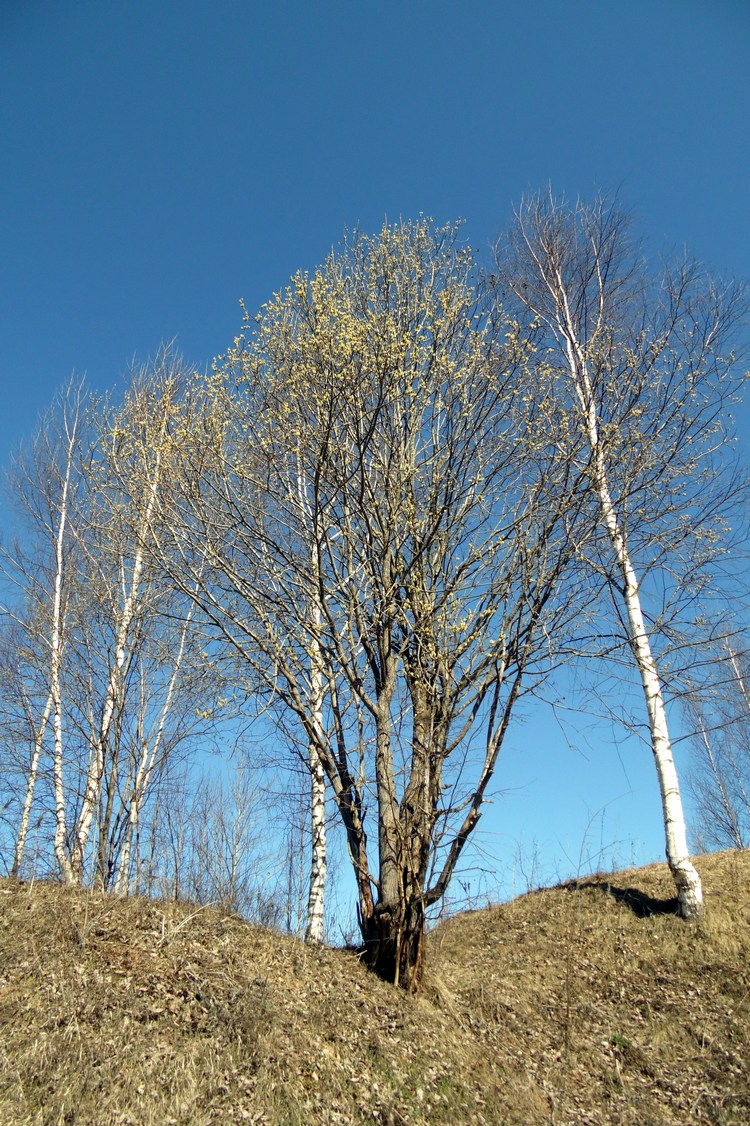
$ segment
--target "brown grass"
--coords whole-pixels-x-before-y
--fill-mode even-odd
[[[314,950],[211,909],[74,892],[52,885],[0,884],[0,1122],[17,1124],[388,1123],[742,1123],[750,1121],[750,855],[726,852],[698,859],[709,902],[705,921],[692,926],[663,911],[671,886],[662,864],[532,893],[504,906],[455,917],[432,934],[424,996],[411,999],[369,975],[353,955],[333,950]]]

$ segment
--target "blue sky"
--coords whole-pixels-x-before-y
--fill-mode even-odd
[[[202,366],[228,346],[241,324],[239,298],[255,309],[298,268],[316,265],[347,227],[377,228],[384,219],[429,214],[438,221],[465,218],[467,236],[484,256],[522,193],[552,183],[556,191],[589,196],[599,187],[620,189],[653,253],[685,245],[722,274],[750,274],[750,4],[743,0],[532,0],[379,2],[256,3],[243,0],[4,0],[0,6],[0,286],[0,458],[5,461],[70,372],[85,373],[100,390],[119,382],[133,357],[144,358],[173,336],[187,359]],[[626,742],[616,753],[608,730],[582,730],[571,753],[550,716],[535,713],[513,734],[497,783],[508,790],[485,819],[484,838],[511,874],[520,839],[528,867],[535,846],[550,873],[574,871],[585,839],[592,851],[611,843],[621,861],[647,861],[664,855],[655,778],[647,752]]]

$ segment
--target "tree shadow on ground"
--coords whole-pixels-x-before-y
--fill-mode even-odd
[[[678,906],[677,897],[665,898],[655,898],[634,887],[619,887],[606,880],[589,879],[571,881],[561,886],[569,890],[595,889],[628,907],[636,917],[643,918],[658,915],[676,914]]]

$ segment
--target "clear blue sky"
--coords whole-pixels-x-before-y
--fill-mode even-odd
[[[162,340],[174,338],[188,360],[203,366],[228,345],[240,325],[239,298],[255,309],[299,267],[315,266],[347,227],[377,228],[384,219],[425,213],[440,221],[462,217],[471,242],[484,254],[522,192],[547,185],[576,196],[618,186],[654,253],[685,244],[721,273],[750,274],[750,2],[746,0],[534,0],[333,2],[260,4],[245,0],[0,0],[0,116],[1,142],[0,459],[5,460],[73,370],[103,389],[118,381],[132,357],[146,358]],[[619,759],[606,732],[589,736],[593,746],[571,754],[550,719],[537,714],[513,734],[497,782],[509,790],[486,819],[485,842],[511,867],[519,837],[529,858],[536,841],[549,871],[574,869],[588,823],[590,847],[619,841],[619,859],[645,861],[664,855],[655,778],[647,753],[626,743]]]

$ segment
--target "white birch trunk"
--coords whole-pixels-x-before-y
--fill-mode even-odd
[[[750,714],[750,695],[743,675],[738,663],[737,656],[730,645],[726,645],[734,674],[748,714]]]
[[[322,943],[324,934],[325,887],[327,875],[327,849],[325,795],[325,774],[315,738],[309,740],[309,765],[311,785],[311,862],[305,939],[309,942]],[[322,615],[316,589],[312,599],[312,623],[310,657],[310,675],[311,709],[314,726],[322,739],[323,732],[324,671],[319,637]],[[317,579],[317,559],[313,558],[313,572]]]
[[[684,813],[668,728],[663,691],[642,610],[637,577],[611,497],[594,396],[585,356],[578,340],[561,286],[563,296],[558,328],[565,340],[569,368],[576,396],[583,414],[593,463],[592,474],[602,516],[622,579],[630,644],[639,672],[648,714],[651,742],[660,790],[666,841],[666,857],[677,889],[679,914],[688,920],[699,916],[703,906],[701,880],[689,856]]]
[[[50,691],[35,737],[34,746],[27,784],[27,789],[18,832],[12,870],[12,875],[17,876],[21,867],[27,834],[34,791],[37,777],[42,745],[47,726],[52,710],[53,696]]]
[[[311,820],[311,856],[305,940],[312,943],[322,943],[324,934],[325,887],[327,875],[327,849],[325,803],[325,775],[316,740],[324,740],[323,718],[324,672],[320,641],[322,613],[319,597],[319,567],[312,518],[304,473],[298,464],[297,477],[297,496],[301,522],[308,532],[313,589],[310,599],[310,634],[309,651],[310,673],[310,709],[314,732],[308,743],[308,763],[310,774]]]
[[[107,685],[100,723],[89,765],[83,800],[76,829],[73,856],[73,871],[77,882],[82,882],[85,854],[95,810],[100,794],[106,748],[116,705],[121,675],[125,660],[127,639],[137,607],[140,582],[145,562],[143,543],[153,515],[160,481],[161,451],[157,451],[154,475],[149,487],[146,508],[138,529],[138,540],[128,589],[116,629],[115,646],[115,658]]]
[[[53,762],[53,778],[55,813],[54,853],[65,883],[72,883],[75,879],[72,866],[66,848],[67,830],[63,773],[63,727],[61,673],[63,640],[62,619],[62,598],[63,594],[65,538],[74,447],[77,439],[77,419],[72,431],[68,433],[68,441],[65,473],[60,508],[60,520],[55,546],[55,573],[51,635],[50,640],[50,695],[52,699],[54,741]]]
[[[631,645],[638,666],[649,716],[652,747],[659,782],[665,830],[667,860],[677,889],[679,914],[684,918],[691,919],[700,915],[703,905],[701,880],[690,858],[687,842],[686,826],[678,779],[669,736],[662,688],[642,613],[636,577],[627,552],[623,545],[621,566],[625,583],[625,594]]]
[[[311,801],[312,854],[305,941],[322,944],[324,936],[325,887],[327,874],[327,844],[326,839],[324,770],[317,750],[311,743],[310,750]]]
[[[166,721],[170,710],[179,671],[183,658],[187,635],[193,617],[193,608],[191,605],[182,627],[178,652],[159,719],[158,726],[150,747],[144,742],[133,785],[128,814],[129,825],[118,865],[115,881],[115,893],[127,894],[129,887],[129,873],[131,858],[132,843],[138,832],[140,812],[161,745]]]

